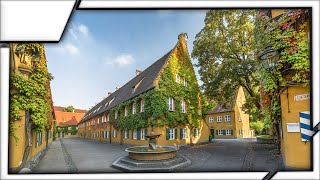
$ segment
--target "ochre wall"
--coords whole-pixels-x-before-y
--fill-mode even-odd
[[[241,108],[245,102],[245,95],[242,87],[240,85],[234,106],[235,116],[235,120],[236,128],[235,137],[241,137],[245,138],[250,137],[250,131],[249,118],[249,114],[245,114],[245,113]],[[239,130],[242,129],[242,134],[241,136]],[[241,121],[239,120],[241,117]]]
[[[287,123],[300,123],[299,112],[310,111],[310,99],[302,101],[294,101],[294,95],[299,94],[307,94],[311,92],[308,86],[306,87],[298,86],[296,87],[288,87],[288,99],[287,96],[287,91],[285,90],[281,95],[281,102],[282,124],[283,136],[282,140],[281,147],[282,152],[284,161],[287,167],[297,168],[310,169],[311,165],[310,156],[310,142],[305,142],[301,141],[301,132],[295,132],[287,133]],[[288,105],[290,111],[288,113]]]
[[[235,114],[232,110],[231,112],[226,112],[220,113],[210,114],[206,116],[206,121],[207,121],[210,128],[210,129],[214,129],[214,138],[233,138],[237,137],[235,135],[236,130],[235,121]],[[232,129],[233,131],[233,135],[217,135],[216,131],[219,130],[226,130],[228,129]],[[230,115],[231,116],[231,120],[229,122],[225,122],[224,116],[226,115]],[[222,122],[217,122],[217,118],[218,116],[222,116]],[[214,117],[214,122],[210,123],[209,121],[209,117]]]

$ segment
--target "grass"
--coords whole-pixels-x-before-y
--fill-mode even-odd
[[[260,135],[258,136],[257,137],[257,138],[264,139],[272,139],[274,138],[270,135]]]

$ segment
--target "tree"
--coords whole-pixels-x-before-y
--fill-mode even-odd
[[[258,113],[257,109],[260,109],[259,82],[256,77],[257,67],[257,62],[255,56],[256,42],[254,36],[254,28],[256,12],[255,10],[212,10],[207,13],[205,19],[205,25],[201,31],[196,36],[192,53],[192,57],[198,60],[197,66],[200,67],[199,73],[203,82],[202,88],[208,97],[220,103],[225,104],[232,101],[233,95],[236,89],[240,86],[244,88],[247,95],[247,102],[244,107],[249,111],[254,111]]]
[[[68,112],[72,112],[76,109],[72,106],[67,106],[69,107],[64,108],[64,111]]]
[[[254,129],[257,134],[260,135],[265,126],[264,122],[262,121],[257,121],[255,122],[250,122],[250,128]]]

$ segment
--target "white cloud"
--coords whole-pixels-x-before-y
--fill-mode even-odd
[[[113,59],[115,60],[109,61],[108,60],[107,64],[114,64],[120,66],[124,66],[132,64],[134,61],[134,59],[132,55],[130,54],[122,54],[117,56]]]
[[[69,43],[65,45],[64,46],[65,50],[72,55],[75,55],[79,53],[79,49],[74,45],[70,43]]]
[[[78,24],[78,25],[71,24],[71,29],[70,27],[69,31],[72,37],[76,40],[80,37],[88,37],[89,35],[89,29],[86,25],[82,24]]]
[[[82,24],[81,23],[78,27],[79,31],[86,36],[88,36],[89,32],[89,31],[88,27]]]

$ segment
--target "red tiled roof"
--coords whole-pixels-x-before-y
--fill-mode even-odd
[[[233,108],[225,108],[220,104],[218,104],[213,110],[208,113],[209,114],[213,114],[217,113],[228,112],[233,111]]]
[[[66,112],[64,111],[65,107],[58,106],[54,106],[54,111],[61,111]],[[77,113],[87,113],[87,110],[77,109],[76,108],[74,112]]]
[[[65,108],[63,107],[59,107],[55,106],[54,108],[55,110],[56,124],[58,125],[68,123],[68,125],[77,125],[79,121],[83,118],[87,111],[85,110],[80,110],[86,112],[77,112],[79,111],[71,112],[62,111],[60,110]]]
[[[78,122],[75,117],[74,115],[69,121],[64,122],[60,122],[59,125],[60,126],[64,126],[77,125],[78,123]]]

